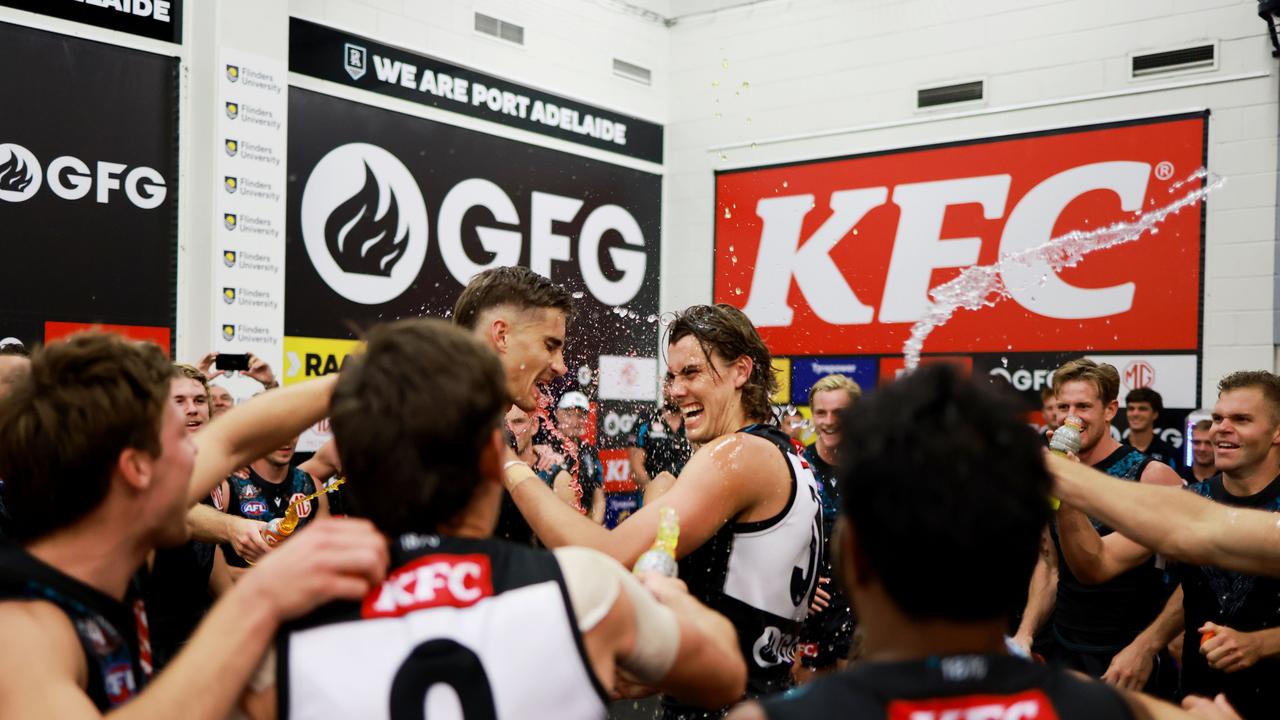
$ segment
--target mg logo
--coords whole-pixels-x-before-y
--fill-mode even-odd
[[[1134,389],[1149,387],[1154,384],[1155,378],[1155,371],[1152,365],[1145,361],[1140,360],[1136,360],[1129,363],[1124,370],[1124,381],[1127,387]]]
[[[353,81],[357,81],[363,77],[367,71],[367,50],[363,47],[347,42],[344,46],[344,65],[347,72]]]

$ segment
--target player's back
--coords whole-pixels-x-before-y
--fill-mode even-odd
[[[1008,656],[962,655],[901,662],[870,662],[857,664],[842,672],[829,675],[789,693],[762,701],[765,716],[771,720],[831,717],[846,717],[870,720],[1129,720],[1134,716],[1123,698],[1109,687],[1061,671]]]
[[[474,540],[407,533],[392,544],[392,570],[380,588],[360,602],[329,605],[285,629],[279,636],[277,681],[280,718],[395,718],[408,717],[451,718],[604,718],[605,694],[589,665],[562,574],[554,555],[493,539]]]

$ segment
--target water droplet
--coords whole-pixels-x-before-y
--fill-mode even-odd
[[[582,299],[585,295],[585,293],[581,291],[576,291],[571,294],[574,299]]]
[[[655,314],[651,314],[647,316],[646,321],[649,323],[654,323],[658,318],[659,317]]]
[[[724,211],[724,218],[729,220],[732,216],[729,208],[727,206]]]
[[[731,258],[731,263],[735,265],[737,264],[738,260],[736,256],[737,255],[732,255]]]
[[[750,149],[756,149],[758,146],[756,142],[752,142],[750,145]]]
[[[782,186],[783,188],[787,188],[789,185],[789,181],[783,181]]]
[[[735,288],[734,293],[739,296],[742,295],[742,289],[740,288]]]
[[[719,154],[719,159],[723,161],[728,159],[727,153],[721,152]]]

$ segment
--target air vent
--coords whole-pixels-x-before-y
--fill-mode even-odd
[[[477,12],[475,16],[475,31],[516,44],[523,45],[524,33],[524,27]]]
[[[1216,49],[1214,44],[1209,44],[1167,51],[1134,55],[1131,59],[1131,73],[1134,78],[1189,70],[1212,69],[1216,67]]]
[[[984,81],[975,81],[959,84],[922,89],[918,90],[917,107],[921,109],[959,103],[978,101],[982,100],[984,96]]]
[[[616,58],[613,61],[613,71],[615,75],[624,78],[647,85],[651,85],[651,70]]]

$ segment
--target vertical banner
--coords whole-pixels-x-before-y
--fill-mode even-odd
[[[287,129],[286,68],[284,63],[233,49],[221,50],[221,76],[218,82],[218,163],[216,180],[219,213],[212,231],[216,256],[212,263],[215,292],[219,295],[212,347],[222,353],[253,353],[270,364],[278,376],[283,372],[286,160],[287,156]]]
[[[718,173],[716,179],[715,300],[742,307],[776,355],[794,356],[793,401],[828,367],[874,382],[889,382],[903,370],[902,349],[914,323],[926,315],[932,290],[971,266],[994,264],[999,257],[1035,248],[1073,231],[1089,232],[1167,205],[1201,185],[1201,180],[1183,182],[1206,164],[1208,116],[1205,112]],[[1127,390],[1151,386],[1163,395],[1167,412],[1158,423],[1172,430],[1196,403],[1200,373],[1204,204],[1200,202],[1166,218],[1154,232],[1128,243],[1093,252],[1059,272],[1040,260],[1004,269],[1000,279],[1011,296],[993,306],[957,312],[925,340],[923,362],[949,362],[1007,383],[1039,408],[1039,393],[1063,360],[1086,355],[1114,364],[1123,376],[1122,403]]]
[[[8,70],[0,76],[0,94],[6,106],[0,113],[0,243],[5,257],[0,264],[0,337],[15,336],[30,344],[91,326],[158,341],[170,352],[176,312],[178,59],[7,24],[0,24],[0,63]]]

